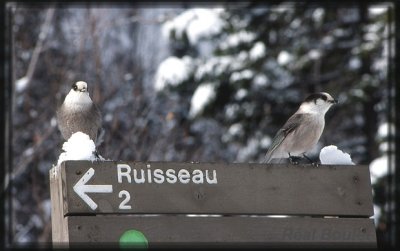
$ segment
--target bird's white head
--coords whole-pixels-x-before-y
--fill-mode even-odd
[[[70,89],[76,92],[88,92],[87,83],[83,81],[79,81],[77,82],[72,85],[72,89]]]
[[[315,93],[311,94],[304,100],[299,109],[299,112],[306,113],[313,113],[320,114],[324,115],[329,109],[333,104],[337,104],[339,102],[335,99],[329,94],[325,92],[318,92],[320,93]]]
[[[69,107],[77,107],[91,105],[92,101],[89,95],[87,84],[86,82],[82,81],[78,81],[72,85],[72,87],[65,99],[64,104],[65,105]]]

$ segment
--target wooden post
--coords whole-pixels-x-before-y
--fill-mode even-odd
[[[61,166],[55,166],[49,171],[50,183],[51,210],[52,234],[53,246],[58,248],[67,247],[69,242],[68,227],[67,219],[65,216],[64,205],[63,188],[61,170]]]
[[[50,179],[52,208],[53,244],[58,245],[105,245],[118,246],[125,237],[134,232],[144,238],[150,247],[188,245],[195,243],[210,246],[223,246],[231,244],[260,245],[267,247],[376,247],[376,239],[374,223],[369,217],[373,215],[372,192],[368,166],[322,166],[279,164],[223,164],[219,163],[123,162],[108,161],[102,162],[80,161],[68,161],[50,170]],[[274,215],[287,215],[285,218],[270,217]]]

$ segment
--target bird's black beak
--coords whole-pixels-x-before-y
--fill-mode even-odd
[[[338,100],[336,99],[335,99],[330,102],[333,104],[338,104]]]

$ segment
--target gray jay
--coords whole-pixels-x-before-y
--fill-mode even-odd
[[[67,140],[76,132],[80,131],[88,135],[96,143],[99,131],[102,123],[101,114],[98,108],[92,101],[89,95],[87,83],[82,81],[79,81],[73,84],[71,89],[64,101],[57,111],[57,116],[58,126],[64,139]]]
[[[290,162],[293,164],[292,157],[302,155],[309,160],[311,160],[304,154],[313,148],[318,141],[324,128],[325,122],[324,116],[331,106],[337,102],[330,94],[323,92],[311,94],[303,101],[298,109],[287,121],[274,137],[263,162],[266,163],[270,163],[274,159],[289,158]]]

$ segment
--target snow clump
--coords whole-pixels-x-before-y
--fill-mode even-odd
[[[69,160],[89,160],[93,161],[97,159],[94,153],[96,149],[95,148],[95,143],[90,139],[88,135],[79,131],[71,135],[71,137],[63,145],[61,149],[65,151],[61,153],[58,160],[58,166],[64,161]]]
[[[322,149],[321,149],[319,157],[322,165],[354,165],[351,158],[349,154],[344,152],[337,148],[337,146],[331,145],[327,146]]]

